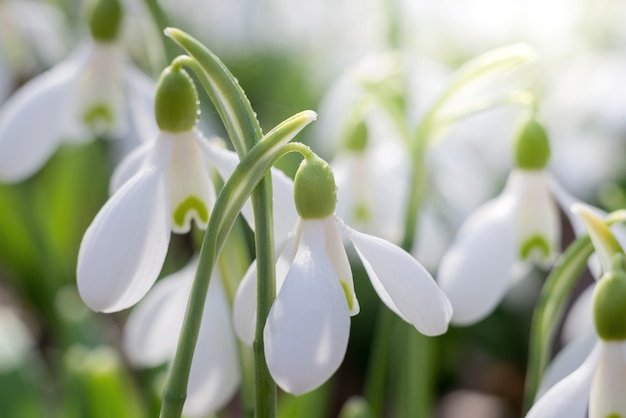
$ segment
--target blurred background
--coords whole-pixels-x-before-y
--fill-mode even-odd
[[[160,0],[160,21],[153,20],[151,0],[124,0],[125,17],[121,42],[130,60],[153,81],[179,50],[162,35],[162,23],[185,30],[217,54],[237,78],[250,99],[265,132],[295,113],[309,108],[318,112],[318,120],[298,137],[331,162],[341,153],[347,119],[358,80],[394,77],[401,81],[391,90],[400,102],[407,125],[413,127],[455,70],[467,60],[496,47],[523,42],[535,49],[538,59],[506,83],[533,93],[553,146],[552,173],[576,197],[611,211],[626,206],[624,155],[626,137],[626,3],[619,0],[307,0]],[[86,143],[63,145],[41,171],[23,182],[0,185],[0,415],[4,417],[158,417],[159,397],[167,365],[145,371],[130,366],[121,349],[121,335],[128,311],[108,315],[92,313],[81,301],[76,288],[76,259],[82,235],[108,196],[108,182],[119,157],[116,142],[100,138]],[[532,309],[547,271],[533,270],[527,279],[519,282],[498,310],[476,326],[452,329],[437,340],[434,370],[435,417],[503,418],[520,416]],[[521,112],[519,106],[504,104],[463,119],[445,132],[429,163],[438,228],[416,253],[434,274],[440,256],[469,212],[500,192],[511,164],[511,143]],[[0,0],[0,107],[23,84],[65,59],[88,35],[83,2],[76,0]],[[362,395],[380,302],[360,266],[355,262],[355,285],[362,312],[352,319],[351,337],[345,361],[331,381],[310,394],[297,398],[281,393],[279,410],[282,417],[335,417],[349,398]],[[390,332],[390,373],[384,417],[403,416],[393,408],[396,397],[408,396],[392,374],[402,370],[402,325],[398,321]],[[182,268],[193,253],[198,239],[174,235],[162,277]],[[206,95],[199,88],[202,107],[200,126],[205,135],[226,135]],[[376,142],[399,134],[373,110],[366,119],[368,133]],[[292,176],[300,160],[290,157],[280,161],[279,167]],[[219,417],[242,416],[236,396]],[[571,230],[564,220],[563,246],[572,240]],[[592,280],[585,276],[576,290],[581,291]]]

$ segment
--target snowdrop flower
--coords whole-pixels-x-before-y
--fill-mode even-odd
[[[91,40],[83,44],[68,58],[47,72],[33,79],[8,100],[0,112],[0,180],[10,182],[20,181],[32,175],[42,167],[63,140],[83,141],[96,135],[107,134],[117,138],[130,137],[131,128],[138,132],[154,130],[149,118],[153,103],[153,88],[151,82],[127,61],[124,53],[116,41],[122,16],[119,0],[98,0],[93,8],[90,20]],[[136,123],[132,126],[125,118],[128,113]]]
[[[598,339],[591,353],[579,368],[558,383],[542,396],[528,413],[527,418],[576,417],[584,418],[587,414],[591,418],[614,418],[626,416],[626,400],[623,396],[623,389],[626,384],[626,323],[624,319],[626,312],[626,258],[620,245],[606,226],[588,208],[578,206],[573,208],[583,219],[588,227],[591,238],[605,273],[599,281],[593,297],[593,313],[596,332]]]
[[[84,235],[79,252],[77,274],[78,286],[81,296],[88,306],[96,311],[110,312],[124,309],[134,304],[145,295],[158,276],[167,252],[171,232],[184,233],[191,229],[192,219],[201,229],[206,227],[215,195],[206,161],[217,160],[225,151],[210,143],[194,128],[197,116],[197,93],[190,77],[183,70],[167,68],[162,74],[155,98],[156,117],[160,132],[155,140],[149,141],[129,155],[118,167],[112,179],[113,195],[102,208]]]
[[[428,272],[412,256],[388,241],[359,232],[347,226],[335,215],[336,197],[336,184],[331,170],[327,163],[314,155],[308,155],[297,171],[294,184],[295,204],[300,217],[289,240],[280,254],[277,267],[277,296],[268,316],[264,331],[265,353],[269,371],[279,386],[286,391],[298,395],[314,389],[322,384],[336,371],[343,359],[347,347],[351,316],[359,313],[359,305],[355,294],[349,262],[341,239],[340,232],[353,243],[379,296],[388,307],[423,334],[438,335],[446,332],[452,310],[448,301]],[[242,281],[235,297],[234,314],[235,329],[242,340],[249,345],[253,342],[256,306],[256,273],[253,265]]]
[[[190,372],[188,394],[183,411],[184,415],[192,418],[205,417],[222,408],[234,394],[240,383],[240,373],[237,355],[237,348],[231,322],[230,308],[220,278],[215,273],[210,282],[197,345]],[[193,258],[183,270],[160,280],[130,314],[124,332],[124,350],[131,364],[138,367],[155,367],[174,358],[178,339],[172,337],[179,335],[182,327],[185,311],[197,265],[197,258]]]
[[[187,73],[178,67],[164,69],[158,85],[155,100],[156,118],[160,131],[155,140],[147,141],[130,154],[116,169],[111,182],[112,196],[103,207],[85,233],[79,251],[77,273],[78,289],[85,303],[94,311],[111,312],[128,308],[141,299],[155,282],[165,259],[170,239],[170,232],[185,233],[190,232],[192,221],[201,229],[206,228],[215,197],[215,191],[211,181],[211,169],[215,167],[222,177],[227,178],[239,163],[235,153],[209,141],[195,128],[198,111],[198,96],[193,82]],[[272,175],[275,195],[286,195],[286,190],[290,190],[290,182],[284,174],[273,171]],[[296,219],[295,208],[291,205],[280,205],[275,212],[277,218]],[[252,219],[251,206],[243,209],[244,218]],[[275,233],[277,240],[288,234],[277,227]]]
[[[441,261],[438,280],[442,289],[450,299],[455,311],[451,322],[461,325],[472,324],[482,319],[494,310],[516,278],[521,277],[532,261],[541,266],[550,266],[559,251],[560,227],[559,214],[554,191],[560,187],[549,175],[545,169],[550,157],[550,150],[547,135],[542,127],[533,116],[523,126],[517,138],[515,157],[517,166],[511,171],[506,185],[501,195],[476,210],[465,222],[452,245]]]

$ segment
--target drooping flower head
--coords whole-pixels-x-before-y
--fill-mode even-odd
[[[626,305],[626,257],[621,247],[607,226],[589,208],[579,205],[572,208],[586,224],[604,273],[599,281],[593,296],[593,319],[598,340],[593,350],[581,366],[550,389],[542,396],[528,413],[527,418],[558,418],[562,417],[617,418],[626,416],[626,400],[623,395],[623,390],[626,384]]]
[[[207,162],[222,155],[220,148],[211,144],[194,128],[198,114],[197,93],[190,77],[181,69],[168,68],[162,73],[155,100],[156,120],[161,131],[155,139],[138,148],[121,163],[114,175],[112,183],[113,195],[100,211],[86,232],[80,247],[77,274],[79,290],[84,301],[94,310],[107,312],[125,309],[140,300],[156,280],[166,255],[171,232],[183,233],[190,231],[192,220],[201,228],[206,227],[215,195]]]
[[[464,325],[480,321],[494,310],[516,278],[525,272],[529,264],[533,263],[542,266],[550,266],[559,251],[560,225],[559,214],[554,195],[555,189],[559,187],[546,170],[550,157],[549,141],[545,131],[533,114],[522,126],[515,144],[515,168],[511,171],[506,185],[501,195],[476,210],[462,226],[453,244],[443,258],[439,270],[439,283],[454,307],[453,323]]]
[[[188,233],[194,222],[199,229],[206,228],[215,196],[210,172],[215,168],[224,179],[230,175],[239,161],[235,153],[205,138],[195,127],[198,115],[198,96],[191,77],[179,65],[165,68],[160,78],[155,99],[155,115],[160,131],[155,139],[147,141],[126,157],[117,168],[111,182],[112,195],[97,215],[85,233],[79,250],[77,274],[79,292],[88,306],[95,311],[112,312],[130,307],[142,298],[155,282],[162,267],[168,248],[171,233]],[[287,177],[272,171],[275,194],[285,194],[289,187]],[[275,210],[275,216],[291,219],[288,207]],[[244,206],[243,217],[250,220],[250,209]],[[278,239],[282,238],[280,233],[276,233]]]
[[[89,15],[90,39],[82,44],[71,56],[51,69],[28,82],[7,101],[0,112],[0,180],[10,182],[20,181],[32,175],[42,167],[62,142],[81,142],[103,135],[124,139],[121,147],[127,149],[139,144],[138,135],[155,130],[150,115],[153,103],[153,83],[144,75],[127,61],[126,55],[117,41],[122,19],[122,9],[119,0],[94,0]]]
[[[452,312],[449,302],[426,270],[409,254],[388,241],[359,232],[347,226],[334,214],[336,203],[336,185],[332,171],[326,162],[312,154],[303,161],[296,174],[294,184],[294,199],[300,218],[279,257],[277,268],[277,296],[268,316],[264,331],[265,353],[270,374],[282,389],[294,394],[302,394],[318,387],[334,373],[342,362],[347,347],[351,317],[360,311],[354,288],[352,274],[340,232],[353,243],[379,296],[389,308],[426,335],[438,335],[445,332]],[[251,344],[254,338],[256,303],[256,272],[253,265],[246,274],[237,292],[234,309],[236,331],[244,342]]]

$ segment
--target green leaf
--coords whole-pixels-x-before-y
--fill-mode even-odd
[[[499,78],[528,63],[535,59],[535,51],[526,44],[514,44],[489,51],[469,61],[460,67],[454,74],[450,83],[426,114],[418,132],[418,140],[433,141],[437,135],[432,135],[445,126],[440,127],[439,124],[448,125],[452,122],[449,117],[443,115],[445,107],[467,90],[478,85],[489,86]],[[471,102],[463,105],[461,111],[457,110],[453,113],[459,115],[466,116],[471,113],[469,110],[479,111],[501,102],[497,100],[487,101],[483,98],[473,97]]]
[[[184,61],[185,65],[189,66],[196,74],[214,105],[240,158],[251,148],[262,135],[261,129],[255,113],[245,93],[236,79],[220,59],[211,51],[198,41],[186,33],[176,28],[167,28],[164,33],[171,38],[183,48],[195,61],[190,60]]]

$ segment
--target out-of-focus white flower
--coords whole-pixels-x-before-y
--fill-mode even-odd
[[[67,53],[67,46],[65,40],[65,28],[68,26],[60,9],[54,5],[48,2],[29,0],[6,0],[0,3],[0,104],[4,100],[20,77],[30,77],[45,68],[55,63]]]
[[[205,417],[222,408],[234,394],[240,383],[240,371],[230,309],[220,278],[214,273],[210,283],[197,344],[191,366],[187,396],[183,410],[184,416],[195,417]],[[124,332],[124,350],[131,364],[137,367],[154,367],[173,359],[175,354],[181,329],[198,259],[194,258],[184,269],[160,280],[130,314]]]
[[[546,172],[515,169],[511,172],[506,187],[500,196],[482,206],[468,218],[460,230],[454,242],[442,259],[438,275],[439,284],[450,299],[455,310],[452,322],[458,324],[469,324],[479,321],[490,313],[502,299],[515,278],[515,267],[520,268],[519,262],[535,261],[543,265],[549,265],[557,255],[560,235],[560,221],[557,207],[550,190],[549,176]]]
[[[27,356],[34,345],[32,337],[23,322],[8,308],[0,306],[0,374],[7,373],[18,367]]]
[[[5,103],[0,112],[0,179],[9,182],[20,181],[32,175],[41,168],[62,142],[87,141],[98,135],[109,135],[116,138],[126,138],[134,145],[140,144],[138,138],[156,132],[152,117],[154,84],[129,62],[124,51],[114,38],[106,39],[94,38],[83,42],[74,53],[48,71],[34,78],[21,88]]]
[[[626,274],[624,270],[624,253],[616,239],[605,225],[588,209],[581,205],[573,208],[586,224],[605,273],[599,281],[594,294],[594,323],[598,339],[594,348],[582,365],[547,391],[529,411],[527,418],[542,418],[579,417],[601,418],[626,416],[626,400],[623,395],[623,389],[626,384],[626,327],[623,320],[626,295]]]
[[[300,218],[289,240],[280,255],[277,267],[277,297],[270,311],[264,332],[266,358],[270,372],[280,387],[291,393],[301,394],[317,388],[336,371],[343,359],[347,345],[350,325],[349,316],[359,313],[359,305],[355,293],[349,263],[339,231],[352,242],[381,300],[393,311],[425,335],[438,335],[445,332],[452,312],[449,302],[425,268],[408,253],[391,243],[380,238],[358,232],[344,224],[334,213],[336,199],[334,178],[327,164],[318,158],[304,161],[296,175],[294,193]],[[240,338],[249,345],[253,342],[256,311],[256,269],[254,264],[246,274],[237,292],[234,309],[235,328]]]
[[[439,283],[454,307],[453,323],[467,325],[481,320],[494,310],[512,284],[526,273],[531,264],[549,267],[558,253],[561,228],[557,203],[569,208],[573,199],[546,170],[550,157],[550,149],[547,135],[539,123],[532,116],[522,127],[517,139],[515,156],[516,166],[511,172],[503,192],[496,198],[484,204],[466,220],[453,244],[441,261],[438,277]]]

